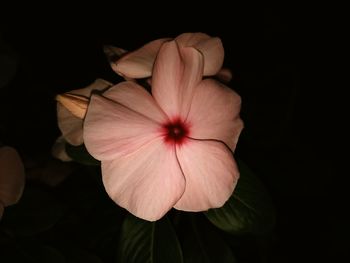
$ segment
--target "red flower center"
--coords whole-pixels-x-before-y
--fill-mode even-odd
[[[164,135],[165,142],[169,144],[183,144],[187,138],[185,137],[189,135],[189,129],[188,125],[178,118],[176,118],[176,119],[167,123],[166,123],[162,126],[162,130]]]

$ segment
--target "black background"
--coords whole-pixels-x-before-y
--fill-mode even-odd
[[[101,6],[88,13],[83,6],[77,10],[53,6],[45,11],[24,12],[25,8],[1,20],[1,39],[12,47],[20,57],[16,77],[2,94],[0,109],[1,126],[0,135],[3,142],[17,148],[23,156],[38,156],[49,154],[52,145],[59,133],[56,123],[54,96],[58,93],[84,87],[97,78],[103,78],[112,82],[121,80],[109,67],[102,50],[103,44],[109,44],[132,50],[151,40],[162,37],[174,37],[183,32],[204,32],[222,39],[225,49],[225,65],[233,70],[234,78],[230,84],[243,98],[241,115],[245,125],[236,153],[243,160],[258,174],[270,192],[277,210],[277,225],[268,262],[314,262],[321,260],[332,262],[348,256],[349,234],[349,217],[346,213],[346,186],[341,183],[332,137],[335,124],[334,114],[329,113],[334,104],[331,88],[325,89],[319,84],[325,76],[318,70],[328,66],[324,59],[327,48],[324,40],[328,37],[323,15],[319,15],[316,9],[301,6],[241,7],[235,5],[231,7],[217,3],[209,5],[199,4],[193,9],[179,3],[176,9],[171,6],[175,3],[164,3],[159,12],[153,7],[144,8],[135,3],[127,7]]]

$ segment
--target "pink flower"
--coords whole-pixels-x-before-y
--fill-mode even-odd
[[[23,164],[21,159],[19,155],[15,149],[11,147],[5,146],[0,148],[0,220],[1,218],[5,207],[17,203],[22,195],[24,187],[25,181],[25,173]]]
[[[115,202],[137,216],[150,221],[157,220],[173,207],[185,211],[202,211],[222,206],[232,194],[239,176],[238,170],[232,154],[244,124],[239,116],[241,100],[237,94],[223,84],[211,79],[202,80],[204,64],[204,55],[195,48],[178,45],[176,40],[162,43],[152,73],[152,95],[136,83],[127,81],[118,84],[100,95],[92,95],[84,123],[84,142],[91,155],[101,161],[103,181],[108,194]]]
[[[127,53],[125,50],[119,48],[111,47],[104,50],[108,58],[115,57],[111,55],[114,54],[117,60],[110,59],[112,69],[118,74],[127,79],[147,78],[151,76],[154,63],[158,53],[163,43],[172,40],[168,38],[165,38],[152,41],[135,51]],[[207,76],[218,75],[224,82],[228,82],[232,77],[231,72],[227,69],[221,69],[223,64],[224,56],[224,49],[221,40],[216,37],[211,37],[203,33],[184,33],[175,38],[175,39],[180,47],[193,47],[199,50],[203,54],[204,60],[204,75]]]

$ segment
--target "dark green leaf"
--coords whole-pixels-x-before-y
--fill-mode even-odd
[[[230,247],[226,243],[220,236],[217,230],[200,214],[196,215],[190,214],[188,223],[182,227],[184,227],[185,233],[182,244],[183,244],[184,260],[185,263],[232,263],[236,262],[235,258]]]
[[[170,222],[167,217],[155,222],[150,222],[139,219],[131,215],[128,215],[123,223],[118,255],[120,261],[117,262],[128,263],[182,263],[182,252],[176,236],[176,234]]]
[[[62,206],[54,196],[50,192],[46,191],[41,188],[32,186],[25,187],[25,189],[22,197],[18,204],[6,208],[3,219],[0,226],[10,231],[16,235],[29,236],[49,229],[53,227],[63,214],[63,210]]]
[[[100,165],[100,162],[92,157],[88,152],[84,144],[78,146],[74,146],[67,143],[66,144],[66,151],[69,156],[75,161],[82,164],[87,165]]]
[[[235,234],[244,234],[248,233],[253,234],[262,234],[271,231],[275,222],[275,212],[271,201],[266,189],[260,181],[247,166],[242,161],[238,161],[238,164],[240,172],[240,178],[233,194],[222,208],[212,209],[205,213],[207,217],[214,225],[223,230]]]

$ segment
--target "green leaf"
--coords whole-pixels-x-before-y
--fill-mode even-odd
[[[185,263],[235,263],[236,261],[231,249],[221,237],[216,229],[200,214],[189,214],[189,222],[183,226],[185,232],[182,243],[183,246],[184,260]]]
[[[63,215],[63,207],[51,193],[41,188],[32,186],[27,186],[25,189],[21,199],[18,204],[6,208],[6,212],[1,223],[0,227],[8,230],[16,235],[25,236],[29,236],[51,229]]]
[[[82,164],[87,165],[100,165],[100,161],[97,160],[92,157],[88,152],[84,144],[78,146],[74,146],[68,143],[66,143],[66,151],[69,156],[75,161]]]
[[[123,223],[121,237],[118,254],[119,262],[126,263],[181,263],[183,262],[181,249],[175,232],[168,218],[166,217],[155,222],[150,222],[139,219],[131,215],[128,215]]]
[[[223,230],[235,234],[263,234],[271,231],[275,223],[275,212],[270,198],[264,186],[258,178],[253,173],[242,161],[237,161],[240,172],[240,178],[232,196],[229,199],[222,208],[212,209],[204,213],[207,217],[214,225]]]

